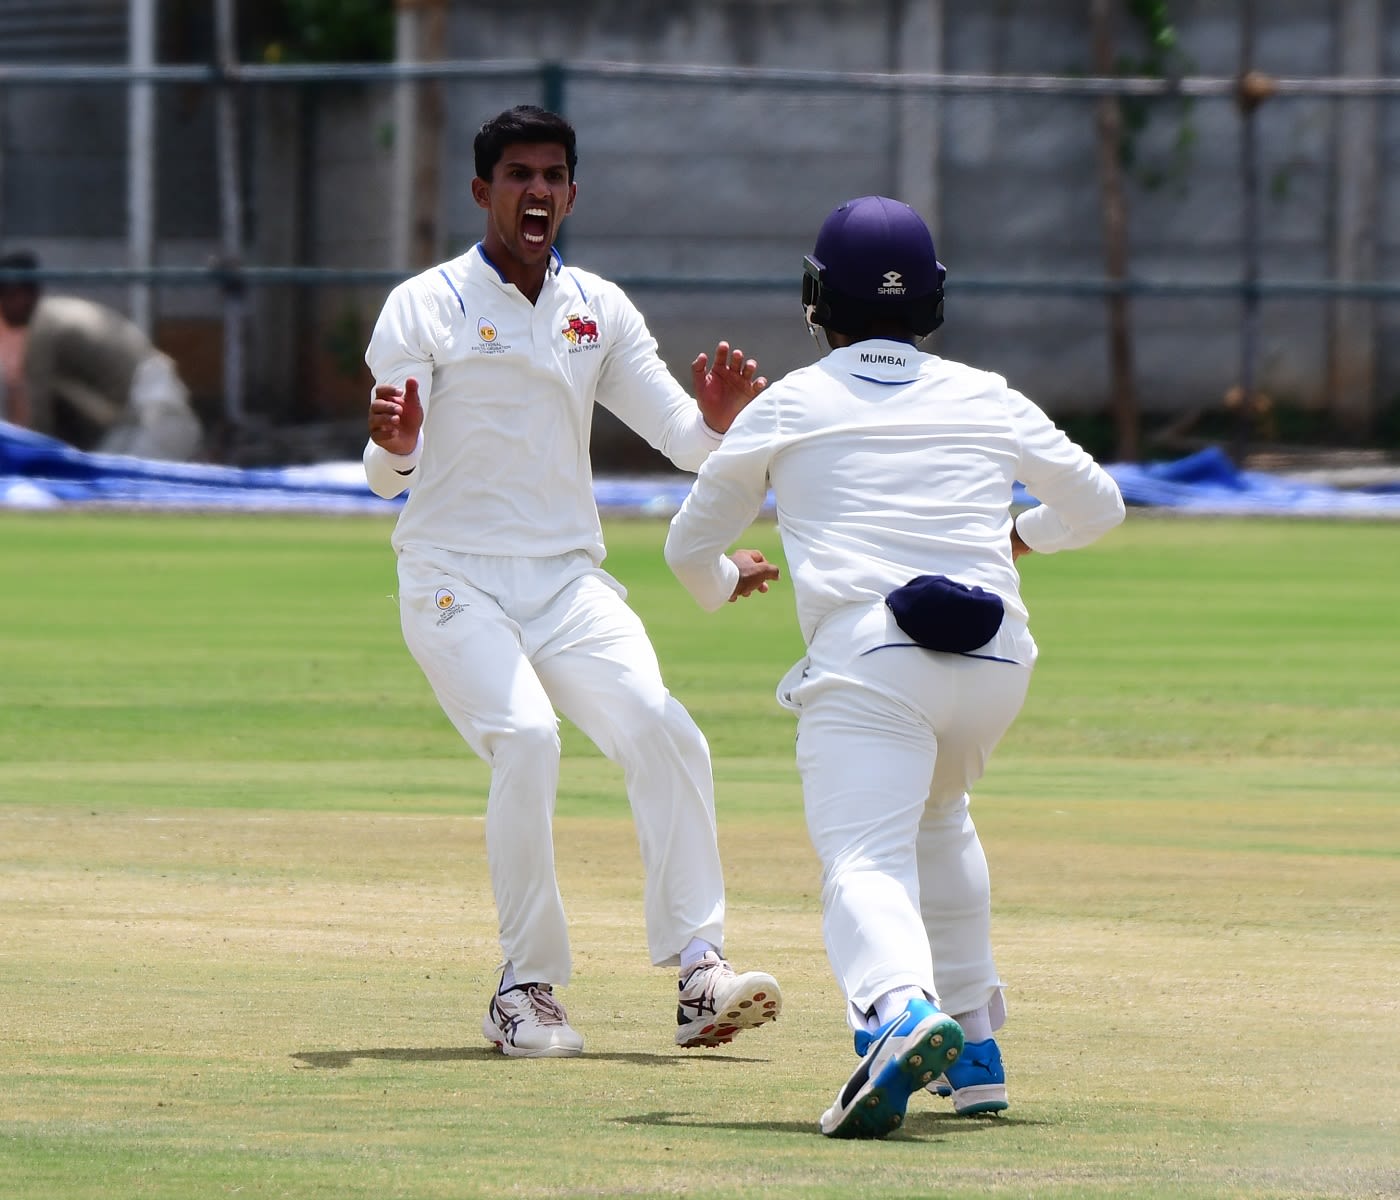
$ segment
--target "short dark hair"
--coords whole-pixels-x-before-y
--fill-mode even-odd
[[[535,105],[519,105],[502,112],[482,125],[474,140],[474,168],[477,177],[489,181],[507,146],[513,144],[558,144],[564,147],[570,182],[573,181],[577,160],[576,133],[572,125],[560,115]]]

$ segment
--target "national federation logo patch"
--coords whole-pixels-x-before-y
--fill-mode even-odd
[[[511,347],[500,340],[500,331],[498,326],[490,317],[482,315],[478,320],[476,330],[478,340],[472,348],[473,353],[484,355],[498,355],[506,353]]]
[[[458,600],[454,592],[448,588],[439,588],[435,593],[434,600],[435,606],[441,614],[436,624],[441,626],[465,609],[469,605]]]

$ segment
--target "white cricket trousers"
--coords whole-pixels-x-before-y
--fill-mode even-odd
[[[847,1001],[850,1025],[861,1031],[877,997],[898,986],[919,986],[952,1015],[991,1005],[995,1025],[1004,1011],[991,942],[990,883],[985,855],[969,811],[969,792],[1024,702],[1032,669],[1018,664],[936,653],[909,644],[883,605],[840,610],[818,628],[806,659],[790,672],[779,689],[779,701],[798,712],[797,757],[809,833],[823,868],[822,901],[824,938],[829,960]]]
[[[488,865],[498,913],[501,949],[518,980],[568,984],[571,964],[566,918],[556,877],[552,825],[561,760],[557,708],[622,768],[644,867],[644,910],[650,956],[655,965],[678,965],[680,952],[694,936],[723,946],[724,894],[716,831],[712,771],[707,742],[686,710],[668,691],[641,621],[625,602],[625,590],[583,552],[537,559],[456,554],[405,547],[399,558],[400,613],[405,641],[455,728],[492,770],[485,825]]]

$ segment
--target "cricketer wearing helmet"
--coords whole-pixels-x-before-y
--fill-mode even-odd
[[[808,829],[823,868],[823,929],[828,958],[845,997],[861,1063],[821,1119],[822,1132],[837,1137],[881,1137],[902,1122],[911,1093],[925,1086],[951,1096],[958,1113],[996,1112],[1007,1107],[1005,1072],[994,1034],[1005,1018],[1001,981],[992,958],[988,865],[969,811],[969,793],[1023,704],[1036,654],[1014,560],[1031,550],[1046,553],[1085,546],[1124,520],[1124,506],[1116,483],[1039,408],[999,376],[921,351],[918,343],[942,323],[945,275],[926,224],[907,204],[869,195],[843,204],[826,218],[803,273],[803,306],[810,328],[824,330],[830,353],[771,385],[744,410],[704,465],[667,538],[666,559],[681,582],[707,610],[753,590],[745,577],[776,578],[776,568],[745,551],[725,552],[758,515],[771,488],[807,652],[778,685],[779,701],[798,715],[797,752]],[[1012,519],[1013,486],[1019,479],[1041,503]]]

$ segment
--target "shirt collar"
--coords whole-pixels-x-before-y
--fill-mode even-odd
[[[484,248],[484,243],[479,241],[474,247],[481,260],[495,275],[502,284],[508,285],[509,283],[496,265],[489,257]],[[561,273],[563,265],[563,260],[557,248],[552,246],[550,252],[550,261],[547,267],[546,275],[556,277]]]
[[[918,376],[922,364],[928,356],[907,342],[874,337],[833,351],[829,355],[833,365],[854,376],[871,382],[883,384],[900,384],[910,382]]]

